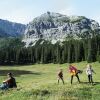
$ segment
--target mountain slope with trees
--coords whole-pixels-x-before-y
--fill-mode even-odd
[[[49,13],[44,14],[41,16],[36,18],[27,26],[24,37],[24,41],[22,37],[6,37],[6,32],[2,30],[1,33],[2,31],[5,35],[5,37],[4,38],[1,34],[0,37],[0,65],[17,64],[27,64],[44,63],[42,64],[51,63],[61,63],[59,64],[66,63],[80,62],[82,61],[93,62],[97,61],[100,62],[100,35],[99,24],[93,20],[91,20],[81,16],[79,17],[74,17],[74,18],[67,17],[67,19],[65,15],[62,15],[57,13],[53,13],[47,12]],[[56,29],[53,27],[56,27],[57,31],[53,31]],[[57,42],[53,43],[54,39],[55,41]],[[57,20],[56,22],[52,20]],[[61,31],[61,34],[60,31],[58,30],[62,30]],[[61,29],[65,29],[66,30],[63,30]],[[66,32],[70,31],[69,32],[69,33]],[[82,30],[83,32],[83,33],[81,32]],[[68,18],[68,21],[65,20],[67,20]],[[25,39],[26,37],[26,41]],[[28,45],[27,43],[28,41]]]
[[[5,20],[0,19],[0,37],[18,37],[24,34],[24,33],[26,26],[26,25],[18,23],[16,23]]]
[[[100,63],[100,36],[96,36],[96,37],[85,39],[78,40],[72,39],[71,40],[62,42],[63,43],[58,42],[55,44],[51,44],[51,42],[45,40],[43,44],[40,44],[42,40],[39,40],[34,46],[28,47],[26,49],[25,44],[26,43],[22,43],[20,39],[17,38],[5,40],[1,41],[2,46],[0,46],[0,65],[7,64],[31,64],[40,63],[44,64],[51,63],[61,63],[59,64],[68,63],[79,62],[83,61],[92,62],[99,61]]]

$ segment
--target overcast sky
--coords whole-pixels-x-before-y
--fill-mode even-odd
[[[44,13],[48,11],[53,12],[55,12],[67,15],[76,15],[85,16],[89,18],[93,19],[99,22],[100,24],[100,0],[0,0],[0,18],[3,19],[4,19],[15,22],[22,23],[26,24],[32,20],[36,17],[39,16]]]

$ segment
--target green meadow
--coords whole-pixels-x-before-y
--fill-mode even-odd
[[[91,63],[96,74],[93,75],[94,83],[95,81],[94,85],[88,84],[87,76],[85,72],[86,64],[88,63],[84,62],[80,62],[82,63],[74,63],[73,65],[77,66],[78,69],[83,70],[83,74],[79,74],[80,79],[82,83],[80,85],[77,81],[76,77],[74,77],[73,83],[71,86],[70,81],[70,75],[68,71],[68,64],[37,64],[33,65],[15,66],[0,66],[0,83],[2,83],[2,81],[6,79],[6,75],[8,72],[12,72],[14,75],[16,79],[18,88],[17,89],[13,89],[5,90],[4,91],[0,90],[0,100],[100,100],[100,63],[96,62],[95,63]],[[65,83],[64,86],[60,80],[60,84],[57,84],[57,73],[59,69],[63,69]]]

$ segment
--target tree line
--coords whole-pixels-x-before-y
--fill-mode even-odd
[[[83,61],[92,62],[99,61],[100,63],[100,36],[96,36],[96,37],[86,39],[74,40],[76,39],[71,39],[67,41],[62,42],[58,42],[55,44],[51,44],[50,42],[46,41],[42,42],[44,43],[42,45],[41,42],[43,40],[39,40],[35,45],[31,47],[32,46],[25,48],[27,47],[24,47],[25,44],[20,41],[22,40],[17,38],[11,39],[7,39],[3,42],[0,41],[1,42],[0,49],[0,65],[17,64],[31,64],[40,63],[44,64],[51,63],[61,63],[59,64],[68,63],[79,62]]]

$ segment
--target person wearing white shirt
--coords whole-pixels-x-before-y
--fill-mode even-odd
[[[92,76],[94,72],[96,74],[92,68],[93,67],[89,64],[88,63],[86,70],[86,74],[88,75],[88,79],[89,83],[92,83],[93,85],[93,79]]]

